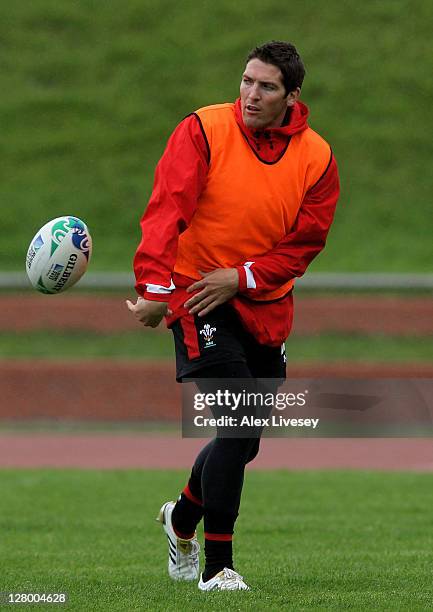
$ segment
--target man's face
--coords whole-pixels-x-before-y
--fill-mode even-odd
[[[263,62],[255,57],[247,63],[240,86],[241,107],[244,124],[251,129],[262,129],[270,127],[280,127],[289,106],[293,106],[299,96],[300,89],[298,88],[286,95],[281,70],[275,65]]]

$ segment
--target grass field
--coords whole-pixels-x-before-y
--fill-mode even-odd
[[[34,0],[30,2],[0,3],[1,89],[0,108],[1,138],[0,198],[3,204],[0,270],[22,269],[29,240],[46,220],[66,213],[84,217],[94,237],[94,255],[91,270],[128,269],[139,237],[138,221],[151,189],[154,168],[170,132],[184,116],[200,106],[235,99],[246,52],[256,44],[273,38],[293,40],[301,52],[308,70],[302,97],[311,108],[311,125],[331,142],[339,162],[342,184],[341,202],[327,248],[312,268],[317,271],[430,271],[431,238],[426,221],[429,217],[433,178],[431,171],[431,81],[426,77],[433,69],[430,28],[433,6],[430,0],[385,0],[361,4],[355,0],[281,3],[276,0],[177,2],[166,0],[113,0],[109,2]]]
[[[247,593],[199,593],[195,584],[174,584],[166,577],[166,544],[160,528],[153,520],[161,502],[174,497],[186,478],[185,472],[4,470],[0,474],[0,519],[2,535],[2,552],[0,560],[0,591],[68,592],[70,610],[149,610],[153,611],[206,610],[428,610],[433,606],[433,584],[430,576],[433,559],[433,474],[348,472],[252,472],[247,475],[242,506],[235,537],[235,565],[254,589]]]
[[[173,340],[170,333],[153,334],[142,332],[124,332],[117,334],[101,334],[89,332],[69,332],[58,333],[36,331],[19,334],[0,332],[0,358],[24,358],[28,357],[73,359],[106,357],[132,359],[145,359],[174,358]],[[390,337],[382,335],[344,334],[325,334],[316,336],[291,336],[286,344],[288,362],[307,362],[348,360],[353,361],[382,361],[386,362],[433,361],[433,340],[431,336],[415,337]]]

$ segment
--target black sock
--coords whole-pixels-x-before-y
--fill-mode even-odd
[[[219,541],[205,539],[205,568],[203,574],[203,581],[205,582],[212,578],[225,567],[233,570],[232,545],[232,541]]]
[[[179,536],[188,539],[193,537],[196,527],[203,515],[203,508],[186,497],[185,493],[181,493],[180,497],[177,502],[172,513],[172,523],[175,530]]]

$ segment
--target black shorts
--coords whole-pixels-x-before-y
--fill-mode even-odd
[[[247,365],[249,371],[254,378],[286,378],[286,363],[285,346],[273,347],[260,344],[243,327],[234,309],[227,303],[216,308],[207,315],[200,317],[196,315],[189,315],[175,321],[171,328],[174,335],[176,358],[176,378],[179,382],[184,377],[189,377],[198,370],[223,363],[239,362]]]

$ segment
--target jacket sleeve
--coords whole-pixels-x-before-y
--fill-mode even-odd
[[[271,250],[265,254],[245,263],[237,268],[239,275],[239,292],[247,296],[253,297],[262,291],[274,290],[293,278],[302,276],[310,263],[325,246],[327,235],[333,220],[335,209],[339,194],[339,179],[337,165],[332,153],[330,161],[324,174],[314,186],[306,193],[292,230]]]
[[[148,205],[140,223],[142,235],[140,243],[135,254],[133,264],[136,281],[135,288],[138,294],[149,300],[166,301],[174,287],[171,277],[177,256],[178,237],[188,226],[196,209],[197,201],[206,181],[209,159],[208,146],[198,117],[193,114],[186,117],[177,127],[171,136],[156,169],[153,189]]]

